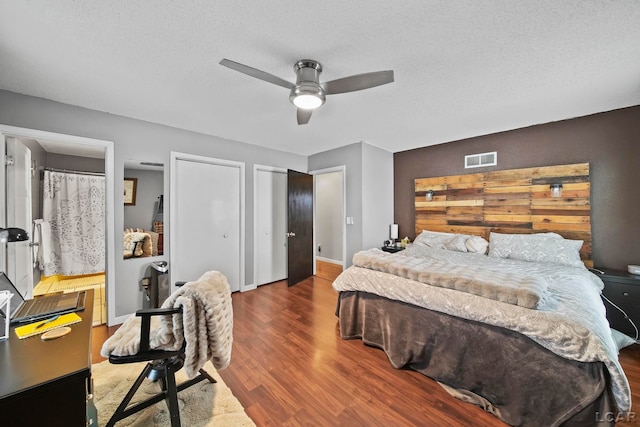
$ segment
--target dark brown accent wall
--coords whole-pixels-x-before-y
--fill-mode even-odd
[[[595,266],[626,270],[627,264],[640,264],[640,105],[619,110],[478,137],[401,152],[394,153],[394,217],[399,226],[401,236],[414,237],[414,179],[498,170],[588,162],[590,166],[591,180],[591,200],[593,255]],[[464,155],[497,151],[498,166],[464,170]]]

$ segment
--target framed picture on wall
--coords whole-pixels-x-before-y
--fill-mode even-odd
[[[124,206],[134,206],[136,202],[136,196],[137,178],[124,178]]]

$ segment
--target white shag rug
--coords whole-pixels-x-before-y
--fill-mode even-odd
[[[214,384],[205,380],[178,393],[181,422],[183,426],[193,427],[238,426],[255,426],[254,422],[246,415],[244,408],[226,385],[209,361],[203,368],[218,382]],[[103,362],[92,365],[92,375],[94,387],[94,403],[97,409],[99,426],[104,427],[144,367],[146,363],[115,365],[103,360]],[[167,405],[164,400],[116,423],[117,427],[129,426],[134,427],[169,426],[170,422]],[[160,384],[146,379],[132,401],[133,403],[143,400],[160,391]],[[176,374],[176,380],[178,384],[187,379],[183,369]]]

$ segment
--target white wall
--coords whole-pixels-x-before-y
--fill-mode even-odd
[[[353,255],[360,250],[381,246],[383,242],[388,236],[388,225],[393,222],[393,154],[368,144],[360,142],[309,156],[309,170],[317,170],[340,166],[345,166],[346,195],[346,216],[354,217],[354,224],[346,226],[346,245],[345,268],[351,265]],[[375,174],[380,174],[379,179]]]
[[[363,239],[362,244],[364,249],[382,246],[384,240],[389,239],[389,224],[393,223],[394,207],[393,190],[394,192],[393,154],[387,151],[368,144],[362,144],[362,151],[363,164],[362,173],[362,196],[363,214]]]
[[[315,175],[315,199],[316,203],[315,212],[315,216],[316,256],[341,263],[343,259],[342,242],[342,233],[344,220],[343,215],[343,187],[342,172],[331,172],[329,173]]]
[[[313,155],[309,157],[309,170],[318,170],[341,166],[345,166],[346,207],[345,211],[346,217],[354,217],[354,224],[346,224],[346,243],[345,268],[351,265],[353,254],[362,249],[362,200],[361,196],[362,186],[362,156],[361,143],[356,143],[342,147]]]
[[[246,189],[245,198],[246,214],[245,235],[246,259],[245,278],[253,278],[253,270],[253,163],[306,171],[308,164],[306,157],[212,136],[74,106],[0,90],[0,124],[114,141],[115,181],[115,204],[120,207],[123,202],[123,183],[125,159],[143,159],[165,165],[165,206],[169,206],[170,151],[175,151],[237,161],[246,163]],[[116,239],[115,272],[107,272],[115,274],[116,296],[113,306],[117,318],[131,313],[141,307],[140,279],[149,262],[143,259],[135,261],[122,259],[122,243],[121,239]],[[115,233],[124,228],[123,209],[115,209]],[[169,260],[171,243],[167,241],[164,256],[155,258]],[[170,222],[166,211],[164,217],[165,225]]]

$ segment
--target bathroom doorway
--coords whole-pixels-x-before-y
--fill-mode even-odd
[[[95,287],[92,283],[101,280],[102,284],[94,294],[94,324],[106,323],[108,316],[107,300],[111,298],[108,294],[113,293],[113,274],[108,274],[114,271],[113,258],[114,245],[113,238],[107,231],[113,229],[114,220],[113,215],[107,215],[113,205],[113,142],[21,128],[0,125],[0,150],[4,153],[12,153],[24,151],[28,154],[29,159],[26,165],[22,165],[24,158],[19,156],[20,168],[27,167],[27,173],[16,173],[10,169],[12,165],[2,165],[0,172],[1,187],[0,195],[7,208],[0,212],[0,221],[2,226],[14,226],[7,221],[13,221],[30,233],[30,240],[22,247],[3,245],[0,249],[0,267],[12,271],[28,271],[32,274],[14,275],[15,284],[27,299],[48,292],[70,291],[79,288]],[[57,169],[60,173],[72,170],[78,171],[97,172],[104,175],[104,241],[102,257],[105,261],[101,277],[50,276],[41,281],[42,271],[38,262],[38,250],[41,240],[40,229],[36,228],[36,220],[42,220],[43,177],[45,169]],[[30,207],[26,213],[20,209],[21,203],[16,203],[22,193],[21,187],[31,189]],[[52,288],[53,284],[58,282],[56,289]]]

